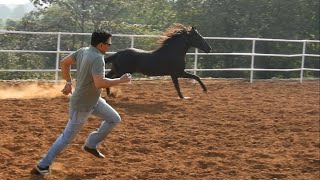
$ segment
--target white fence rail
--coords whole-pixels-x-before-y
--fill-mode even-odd
[[[250,82],[253,82],[254,76],[254,71],[281,71],[285,72],[294,71],[300,71],[300,82],[302,82],[304,77],[304,71],[320,71],[320,69],[305,68],[305,57],[320,57],[320,52],[317,54],[306,54],[306,43],[320,43],[320,40],[298,40],[276,39],[250,38],[239,38],[217,37],[204,37],[204,39],[211,40],[227,40],[252,41],[252,48],[251,52],[247,53],[199,53],[197,48],[194,53],[187,53],[187,55],[194,55],[194,67],[191,69],[185,69],[188,71],[193,71],[195,75],[197,71],[250,71]],[[65,53],[70,53],[74,51],[66,51],[60,50],[61,39],[61,35],[84,35],[88,36],[92,33],[79,33],[57,32],[36,32],[16,31],[12,31],[0,30],[0,34],[29,34],[52,35],[57,35],[57,49],[54,51],[48,51],[26,50],[0,50],[0,52],[13,53],[56,53],[56,64],[55,69],[3,69],[2,70],[0,66],[0,72],[18,72],[16,71],[25,72],[55,72],[55,80],[58,80],[59,66],[60,54]],[[198,55],[219,56],[251,56],[251,64],[250,68],[234,68],[212,69],[197,69],[198,59]],[[296,42],[302,44],[301,49],[301,54],[264,54],[255,52],[256,44],[259,41],[264,41],[287,42]],[[254,67],[255,63],[255,56],[278,57],[301,57],[301,67],[293,69],[263,69]],[[131,47],[134,47],[136,37],[154,38],[161,37],[158,35],[135,35],[117,34],[113,34],[113,36],[118,37],[129,37],[131,40]],[[112,54],[116,52],[109,52],[106,54]]]

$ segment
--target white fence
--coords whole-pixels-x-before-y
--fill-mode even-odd
[[[305,57],[320,57],[320,54],[307,54],[306,51],[307,43],[320,43],[320,40],[298,40],[276,39],[248,38],[239,38],[217,37],[204,37],[204,39],[211,40],[232,40],[247,41],[251,41],[252,45],[252,48],[251,52],[245,53],[199,53],[197,48],[194,53],[187,53],[187,55],[194,55],[194,67],[191,69],[185,69],[188,71],[193,71],[195,75],[197,71],[250,71],[250,82],[253,82],[254,76],[254,71],[282,71],[286,72],[293,71],[300,71],[300,82],[302,82],[304,77],[304,71],[320,71],[320,69],[305,68]],[[60,53],[70,53],[73,51],[64,51],[60,50],[61,39],[61,35],[92,35],[89,33],[78,33],[56,32],[34,32],[16,31],[12,31],[0,30],[0,34],[29,34],[52,35],[57,35],[57,49],[54,51],[47,51],[25,50],[0,50],[0,52],[15,53],[56,53],[56,64],[55,69],[1,69],[0,67],[0,72],[14,72],[18,71],[27,72],[29,71],[34,72],[55,72],[55,80],[58,80],[59,67]],[[247,68],[235,68],[213,69],[197,69],[198,59],[198,55],[219,56],[251,56],[251,66]],[[288,42],[294,42],[301,43],[301,54],[269,54],[255,53],[256,43],[256,42],[260,41],[265,41]],[[255,63],[255,56],[280,57],[301,57],[301,67],[293,69],[263,69],[254,67]],[[136,37],[141,37],[156,38],[160,35],[133,35],[117,34],[113,34],[113,36],[120,37],[129,37],[131,40],[131,47],[134,47]],[[112,54],[116,52],[108,52],[108,54]]]

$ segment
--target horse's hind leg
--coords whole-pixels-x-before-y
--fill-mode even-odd
[[[171,76],[174,86],[177,92],[179,97],[181,98],[179,99],[184,99],[184,98],[181,93],[179,85],[178,78],[177,76]]]
[[[198,81],[198,82],[201,86],[204,92],[207,92],[207,88],[206,87],[202,82],[198,76],[185,72],[184,71],[181,77],[186,78],[190,78],[195,80]]]
[[[112,69],[104,76],[107,78],[112,78],[115,74],[113,70]],[[110,96],[110,88],[106,88],[106,92],[107,96]]]
[[[107,78],[111,78],[115,73],[112,69],[104,76]]]

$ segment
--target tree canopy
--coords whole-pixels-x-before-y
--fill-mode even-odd
[[[319,1],[309,0],[284,0],[280,1],[266,0],[255,1],[251,0],[132,0],[30,0],[38,8],[24,15],[23,19],[2,21],[2,25],[5,29],[21,31],[76,32],[90,32],[94,29],[103,28],[115,33],[134,34],[153,34],[160,35],[164,30],[175,22],[195,26],[203,36],[220,37],[249,37],[291,39],[319,39]],[[1,48],[14,49],[18,46],[27,49],[35,49],[52,50],[56,49],[56,36],[44,36],[38,37],[31,35],[6,35],[1,37]],[[248,61],[247,57],[213,56],[200,56],[197,67],[208,68],[222,67],[227,68],[248,67]],[[302,46],[293,43],[259,43],[256,50],[261,53],[285,52],[286,54],[295,53],[301,53]],[[245,42],[225,41],[217,41],[209,40],[209,44],[213,47],[214,52],[250,52],[251,45]],[[299,67],[300,59],[287,61],[280,58],[261,57],[257,59],[257,66],[262,66],[270,68],[281,68]],[[82,36],[63,37],[62,50],[74,50],[87,44],[88,39]],[[16,53],[0,57],[0,68],[8,67],[6,63],[13,61],[12,65],[21,63],[21,67],[28,68],[28,65],[14,59],[30,58]],[[199,72],[202,77],[247,77],[249,72]],[[282,73],[278,72],[260,72],[256,75],[260,78],[283,77],[294,77],[299,76],[297,72]],[[55,56],[37,54],[31,58],[36,59],[49,59],[43,63],[37,68],[47,68],[55,64]],[[306,64],[313,68],[319,68],[319,58],[306,58]],[[153,40],[141,40],[139,47],[149,49],[155,46]],[[319,53],[319,43],[310,43],[307,47],[308,52]],[[118,38],[113,49],[117,50],[126,45],[125,40]],[[319,77],[319,73],[308,72],[308,76]],[[189,67],[193,63],[187,63]],[[189,56],[187,62],[191,60]]]

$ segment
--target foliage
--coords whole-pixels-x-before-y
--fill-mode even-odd
[[[203,35],[209,36],[228,37],[250,37],[269,38],[292,39],[319,39],[319,1],[305,0],[289,0],[277,1],[263,0],[259,1],[245,0],[177,0],[174,7],[178,13],[177,15],[181,22],[195,25]],[[245,57],[240,57],[222,56],[224,57],[215,56],[213,61],[211,57],[204,57],[198,66],[208,68],[229,68],[250,67],[247,61],[241,60]],[[289,43],[280,46],[276,43],[270,43],[266,44],[258,44],[255,52],[265,53],[287,51],[283,54],[301,54],[302,50],[302,45],[298,47]],[[284,61],[280,58],[276,58],[265,57],[263,58],[257,58],[255,67],[274,68],[296,68],[300,67],[296,60],[288,61]],[[238,52],[251,52],[251,45],[244,42],[215,42],[210,43],[215,52],[225,52],[229,51]],[[201,76],[220,77],[248,77],[248,72],[201,72]],[[294,73],[264,72],[258,72],[254,77],[261,78],[270,78],[280,76],[285,78],[290,77]],[[307,47],[311,51],[317,51],[319,54],[319,47]],[[313,61],[312,66],[314,67],[319,66],[319,62]],[[315,75],[319,77],[319,73]]]
[[[284,0],[280,1],[270,0],[167,0],[79,0],[30,0],[38,9],[26,14],[20,21],[10,19],[1,22],[6,30],[52,32],[92,32],[93,29],[104,28],[115,34],[150,34],[161,35],[164,30],[175,22],[195,26],[203,36],[218,37],[246,37],[292,39],[319,39],[319,1],[309,0]],[[0,49],[56,50],[57,35],[32,35],[4,34],[0,37]],[[51,69],[56,65],[56,54],[34,54],[28,55],[3,53],[0,59],[0,69],[7,68],[17,69],[38,68]],[[198,56],[198,68],[249,68],[251,60],[250,56]],[[270,54],[274,53],[287,54],[302,54],[302,43],[257,42],[256,47],[256,53]],[[301,58],[255,57],[255,68],[299,68],[301,64]],[[237,41],[207,40],[213,48],[213,52],[251,52],[252,46],[252,41]],[[88,45],[89,36],[71,35],[63,35],[60,50],[73,51],[80,47]],[[205,72],[196,73],[203,77],[239,77],[248,78],[251,72],[237,71],[227,71]],[[290,77],[298,77],[300,72],[256,72],[255,78]],[[135,38],[135,47],[150,50],[157,48],[156,38]],[[117,51],[124,48],[130,47],[130,39],[114,36],[111,51]],[[319,58],[307,57],[305,61],[308,68],[319,68]],[[319,43],[311,43],[307,45],[307,53],[319,54]],[[186,58],[188,68],[193,68],[193,55]],[[319,77],[319,72],[306,72],[305,76]],[[21,78],[25,78],[23,73],[16,73],[21,74]],[[189,51],[194,53],[194,48]],[[12,79],[17,77],[12,75]],[[9,75],[5,77],[10,79]]]

